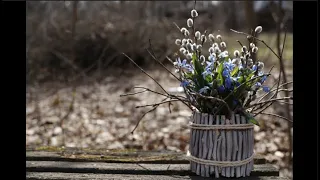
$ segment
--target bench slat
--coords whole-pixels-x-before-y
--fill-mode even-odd
[[[74,151],[69,150],[67,151],[52,152],[44,151],[26,151],[26,161],[57,161],[80,162],[95,162],[118,163],[141,163],[164,164],[188,164],[189,162],[184,153],[178,153],[169,151],[167,152],[138,151],[136,152],[120,152],[114,153],[116,152],[98,151],[88,151],[90,152],[82,151],[78,151],[80,150]],[[260,155],[256,155],[254,159],[254,164],[265,164],[267,160]]]
[[[194,175],[190,170],[190,164],[142,164],[114,163],[90,162],[75,162],[53,161],[26,161],[26,172],[54,172],[77,173],[88,173],[111,174],[140,174],[167,175],[179,175],[183,176],[190,175]],[[254,169],[251,173],[251,176],[279,176],[279,171],[275,167],[270,164],[260,164],[254,165]]]
[[[31,172],[27,172],[27,180],[60,180],[100,180],[104,179],[121,180],[127,179],[134,180],[151,180],[149,179],[156,180],[180,180],[178,179],[188,180],[192,179],[193,180],[208,180],[211,178],[204,178],[197,176],[183,176],[155,175],[135,175],[129,174],[131,175],[125,174],[91,174],[69,173],[57,173]],[[240,180],[289,180],[288,178],[273,176],[251,176],[253,177],[239,178],[236,179]],[[226,178],[219,178],[220,180],[224,179],[227,180]]]

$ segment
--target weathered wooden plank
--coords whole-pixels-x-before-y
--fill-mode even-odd
[[[141,163],[164,164],[185,164],[189,163],[189,161],[184,153],[178,153],[170,151],[166,152],[139,151],[133,152],[118,153],[103,151],[92,152],[80,151],[75,152],[73,151],[68,150],[64,151],[53,152],[45,151],[26,151],[26,161],[57,161],[80,162],[96,162],[119,163]],[[261,155],[256,155],[254,160],[254,164],[265,164],[266,162],[265,158]]]
[[[175,180],[179,179],[190,180],[188,179],[197,180],[212,180],[212,178],[205,178],[197,176],[191,176],[159,175],[137,175],[129,174],[131,175],[125,174],[92,174],[70,173],[57,173],[31,172],[27,172],[26,180],[31,180],[98,180],[105,179],[110,180],[108,179],[117,180],[151,180],[149,179],[156,180]],[[273,176],[260,176],[256,177],[252,177],[238,178],[236,179],[242,180],[246,179],[247,180],[289,180],[289,178]],[[226,180],[231,178],[220,178],[217,180]]]
[[[195,175],[190,170],[190,164],[138,164],[116,163],[88,162],[74,162],[52,161],[26,161],[26,172],[54,172],[77,173],[89,173],[112,174],[144,174],[167,175]],[[254,169],[251,173],[251,176],[279,176],[279,171],[273,166],[269,164],[262,164],[260,165],[254,165]]]

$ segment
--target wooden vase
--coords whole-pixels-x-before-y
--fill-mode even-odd
[[[226,116],[222,115],[213,115],[194,111],[191,117],[191,126],[189,146],[191,171],[202,177],[214,177],[218,178],[219,176],[230,177],[243,177],[250,176],[250,173],[253,169],[253,153],[254,145],[253,124],[249,123],[244,116],[240,116],[239,114],[232,114],[231,119],[226,119]],[[202,126],[200,128],[196,126],[198,125]],[[205,128],[203,128],[204,124]]]

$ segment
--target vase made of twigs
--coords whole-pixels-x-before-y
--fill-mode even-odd
[[[190,133],[190,146],[188,156],[190,160],[191,171],[202,177],[214,177],[218,178],[219,176],[230,177],[243,177],[250,176],[250,173],[253,169],[253,155],[254,157],[253,149],[254,147],[253,124],[249,123],[245,117],[238,114],[232,113],[231,118],[227,119],[225,115],[213,115],[194,111],[191,117],[191,120],[189,126],[191,130]]]

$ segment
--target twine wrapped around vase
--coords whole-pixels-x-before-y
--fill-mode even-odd
[[[220,175],[226,177],[244,177],[249,176],[253,168],[253,158],[254,154],[253,149],[254,147],[253,124],[248,123],[245,117],[237,114],[232,114],[231,119],[227,119],[222,115],[213,115],[194,111],[189,126],[191,128],[189,150],[187,156],[191,162],[191,171],[201,176],[206,177],[215,176],[217,179]]]

